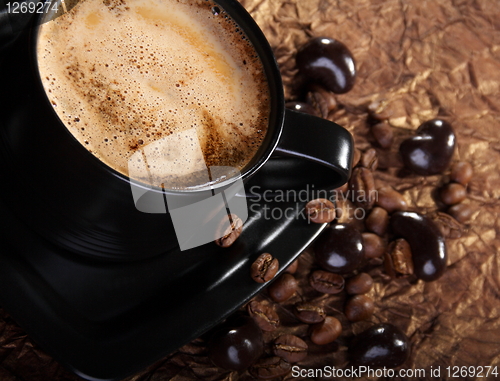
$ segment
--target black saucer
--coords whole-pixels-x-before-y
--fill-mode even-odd
[[[289,264],[319,235],[326,225],[310,224],[299,214],[305,202],[250,204],[250,216],[239,239],[229,249],[222,249],[212,243],[187,251],[172,251],[143,261],[116,263],[82,257],[60,249],[28,229],[7,206],[4,200],[0,200],[2,249],[0,253],[0,303],[42,348],[75,373],[89,380],[111,380],[120,379],[139,371],[210,329],[246,302],[264,286],[252,280],[249,275],[250,265],[260,253],[269,252],[279,259],[281,271]]]

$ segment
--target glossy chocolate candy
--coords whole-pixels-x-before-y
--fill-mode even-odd
[[[229,319],[216,330],[211,339],[209,345],[209,357],[214,364],[222,368],[234,370],[242,370],[247,368],[255,362],[259,358],[263,351],[263,338],[262,331],[252,318],[245,316],[236,316]]]
[[[416,132],[417,136],[412,137],[403,141],[400,146],[399,150],[405,167],[413,171],[418,174],[426,176],[441,173],[449,166],[455,148],[456,138],[452,126],[446,121],[439,119],[433,119],[420,125]]]
[[[400,329],[389,323],[382,323],[373,326],[359,334],[354,340],[349,348],[350,366],[369,366],[375,368],[393,368],[403,364],[408,359],[410,352],[410,344],[408,338]]]
[[[352,226],[344,224],[331,225],[318,239],[314,246],[317,263],[326,270],[335,273],[342,274],[346,274],[356,270],[361,263],[364,256],[363,238],[360,232]]]
[[[299,72],[306,78],[323,86],[327,89],[338,94],[345,93],[352,89],[355,81],[356,73],[356,69],[355,62],[351,53],[347,47],[342,43],[336,40],[329,38],[313,38],[301,48],[297,54],[296,61]]]
[[[398,237],[404,238],[410,245],[414,268],[414,272],[418,278],[427,281],[433,281],[441,277],[446,268],[447,260],[447,253],[444,238],[439,228],[430,218],[414,212],[404,212],[400,211],[394,213],[391,217],[390,223],[393,233]]]

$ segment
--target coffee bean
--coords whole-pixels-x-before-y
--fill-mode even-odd
[[[446,121],[438,119],[434,119],[426,122],[420,125],[416,132],[417,136],[407,139],[401,143],[399,151],[405,167],[413,171],[418,174],[426,176],[441,173],[449,166],[455,147],[456,138],[451,125]]]
[[[368,107],[368,111],[371,117],[376,120],[381,121],[385,121],[390,118],[393,114],[393,111],[389,110],[391,109],[387,107],[388,102],[383,100],[381,101],[375,101],[371,103]]]
[[[265,302],[251,301],[247,306],[248,313],[254,320],[261,329],[261,330],[269,332],[276,330],[279,325],[279,317],[275,310],[272,306]]]
[[[469,183],[472,178],[473,174],[473,168],[469,163],[465,162],[456,162],[451,167],[450,180],[461,184],[465,186]]]
[[[324,320],[326,315],[324,308],[316,304],[307,302],[299,302],[294,307],[294,315],[301,321],[307,324],[311,324],[318,323]]]
[[[462,203],[451,206],[447,211],[448,215],[449,214],[459,222],[461,223],[465,223],[466,222],[472,217],[473,211],[472,207],[468,204],[467,204]]]
[[[355,167],[357,166],[361,158],[361,152],[358,148],[354,148],[353,161],[353,162],[352,166]]]
[[[361,166],[368,169],[372,171],[376,170],[378,166],[378,156],[376,150],[372,148],[370,148],[362,154],[359,165]]]
[[[281,336],[276,339],[273,346],[273,350],[274,354],[282,358],[289,363],[293,363],[298,362],[304,359],[307,355],[308,345],[300,338],[296,336],[287,334]]]
[[[241,234],[243,225],[242,221],[237,215],[233,214],[229,214],[224,216],[219,225],[216,231],[216,237],[215,242],[217,245],[225,248],[231,246]]]
[[[249,367],[263,352],[263,339],[262,332],[254,320],[247,316],[237,316],[229,319],[223,324],[218,327],[208,343],[209,357],[214,364],[222,368],[234,370],[243,370]]]
[[[441,212],[437,212],[433,214],[432,213],[431,217],[434,222],[438,227],[444,238],[456,239],[461,237],[463,233],[463,227],[461,223],[449,214]],[[458,204],[449,208],[448,212],[453,208],[457,206],[463,204]]]
[[[402,195],[391,187],[389,186],[384,186],[379,189],[377,193],[377,199],[375,202],[375,204],[383,208],[389,213],[399,210],[406,210],[408,207],[407,203],[403,195]]]
[[[314,107],[307,103],[294,101],[292,102],[287,102],[285,105],[286,108],[289,109],[300,112],[316,116],[318,116],[318,115]]]
[[[349,321],[354,322],[370,319],[374,311],[375,307],[374,303],[372,298],[366,295],[356,295],[347,301],[344,311],[346,316]]]
[[[366,229],[380,236],[382,236],[386,233],[387,227],[389,223],[389,217],[388,212],[384,209],[380,207],[374,207],[368,216],[365,220],[365,225]]]
[[[364,253],[365,257],[370,259],[374,258],[378,258],[385,254],[386,246],[387,246],[385,241],[379,236],[373,233],[362,233],[362,237],[364,248]]]
[[[375,139],[380,146],[384,149],[390,148],[393,142],[394,138],[392,127],[385,123],[378,123],[371,128],[371,131]]]
[[[312,85],[306,96],[307,102],[312,105],[315,109],[319,110],[321,117],[327,119],[330,112],[336,108],[337,104],[334,94],[320,86]]]
[[[385,270],[388,275],[394,278],[400,275],[409,275],[413,274],[414,270],[412,255],[411,249],[409,244],[406,240],[401,238],[394,241],[389,244],[386,255],[384,261]]]
[[[316,290],[323,293],[330,294],[338,294],[344,289],[345,281],[341,275],[321,270],[315,270],[309,277],[309,282],[312,287]]]
[[[346,281],[346,286],[345,288],[348,294],[355,295],[360,294],[364,294],[368,292],[372,289],[373,285],[373,278],[369,274],[365,273],[360,273],[355,276],[351,278]]]
[[[312,327],[311,336],[311,341],[318,345],[325,345],[330,343],[334,341],[339,337],[342,332],[342,326],[339,320],[334,317],[327,316],[324,321],[316,324]]]
[[[297,258],[296,260],[291,263],[284,271],[284,272],[292,274],[295,274],[296,270],[297,272],[299,262]]]
[[[298,285],[296,280],[293,275],[286,273],[280,276],[277,280],[268,287],[268,292],[270,296],[274,301],[279,303],[287,300],[294,295],[297,289]]]
[[[304,77],[323,86],[327,89],[338,94],[348,92],[354,85],[356,74],[355,63],[352,55],[345,45],[338,41],[330,38],[318,37],[311,40],[300,49],[296,56],[296,63],[300,74]]]
[[[250,272],[253,280],[259,283],[264,283],[269,281],[274,278],[279,268],[279,264],[278,260],[268,253],[263,253],[255,260],[251,266]]]
[[[323,198],[319,198],[308,202],[305,208],[308,219],[314,223],[329,223],[335,219],[335,206],[332,202],[328,200]]]
[[[368,366],[379,369],[384,367],[389,368],[394,368],[405,363],[410,354],[410,344],[406,335],[398,328],[391,324],[385,323],[380,323],[369,328],[357,336],[349,347],[350,366]]]
[[[290,372],[291,368],[291,364],[281,358],[282,357],[275,356],[273,357],[263,358],[249,368],[249,373],[254,377],[258,379],[269,380],[284,376]]]
[[[427,281],[432,281],[437,279],[442,276],[446,268],[447,258],[447,253],[444,239],[438,227],[430,218],[414,212],[396,212],[391,216],[390,223],[393,233],[398,237],[405,238],[410,245],[414,268],[414,272],[418,278]]]
[[[350,200],[356,205],[368,211],[373,205],[377,197],[376,196],[375,184],[372,172],[368,169],[363,167],[356,167],[353,171],[349,182]]]
[[[448,205],[452,205],[457,204],[464,200],[467,194],[466,189],[462,184],[456,183],[449,183],[440,189],[440,197],[444,204]]]
[[[337,224],[327,228],[316,241],[314,245],[315,256],[318,264],[326,270],[335,273],[346,274],[356,270],[361,263],[364,256],[364,250],[362,237],[360,232],[350,225],[342,224]]]

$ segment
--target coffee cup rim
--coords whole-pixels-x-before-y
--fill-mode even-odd
[[[261,61],[263,66],[270,95],[270,111],[268,127],[264,139],[257,152],[238,175],[222,181],[204,186],[181,189],[162,188],[157,186],[150,185],[127,176],[116,170],[87,150],[68,129],[59,117],[51,104],[42,82],[38,62],[38,52],[39,31],[44,13],[37,14],[34,19],[34,25],[31,31],[31,53],[34,58],[33,62],[36,80],[35,84],[42,93],[50,112],[78,148],[74,148],[86,151],[86,156],[101,168],[120,180],[145,190],[166,194],[178,195],[183,194],[189,195],[223,189],[240,180],[245,182],[253,176],[270,158],[278,145],[283,129],[285,114],[285,101],[282,80],[278,65],[270,44],[259,26],[248,12],[239,2],[232,0],[209,0],[222,8],[238,25],[250,41]]]

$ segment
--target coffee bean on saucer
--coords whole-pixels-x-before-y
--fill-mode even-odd
[[[316,241],[314,245],[314,250],[317,262],[323,268],[328,271],[340,274],[347,274],[357,269],[361,262],[364,256],[364,251],[363,240],[360,232],[353,226],[345,224],[330,225],[320,236]]]
[[[325,345],[330,343],[334,341],[339,337],[342,332],[342,326],[339,320],[334,317],[327,316],[324,321],[316,324],[312,327],[311,334],[311,341],[318,345]]]
[[[251,266],[251,276],[253,280],[259,283],[264,283],[269,281],[274,278],[279,268],[279,264],[278,260],[268,253],[263,253],[255,260]]]
[[[216,232],[216,237],[215,242],[217,245],[225,248],[231,246],[241,234],[243,225],[242,221],[237,215],[233,214],[229,214],[224,216],[219,225]]]
[[[335,205],[330,201],[323,198],[319,198],[308,202],[305,208],[308,219],[314,223],[329,223],[335,219]]]
[[[374,207],[368,216],[365,220],[365,225],[366,229],[380,236],[382,236],[386,233],[389,222],[389,217],[388,212],[384,209],[380,207]]]
[[[346,286],[345,288],[347,293],[353,295],[360,294],[364,294],[368,292],[372,289],[373,285],[373,278],[369,274],[365,273],[360,273],[355,276],[351,278],[346,281]]]
[[[465,223],[466,222],[471,218],[474,211],[470,205],[462,203],[451,206],[447,211],[447,213],[461,223]]]
[[[289,363],[293,363],[301,361],[307,356],[308,346],[302,339],[294,335],[287,334],[281,336],[276,339],[273,345],[273,350],[274,354],[282,358]]]
[[[456,162],[451,167],[450,180],[456,182],[465,186],[469,183],[472,178],[473,174],[473,170],[472,165],[466,162]]]
[[[386,272],[389,276],[394,277],[413,274],[414,268],[411,249],[409,244],[406,240],[401,238],[394,241],[390,243],[387,249],[387,253],[384,259],[384,264]]]
[[[384,186],[378,189],[377,198],[375,204],[383,208],[389,213],[399,210],[405,210],[409,207],[403,195],[398,192],[389,186]]]
[[[459,203],[465,199],[467,195],[466,188],[462,184],[456,183],[449,183],[440,189],[440,197],[444,204],[449,205],[453,205]]]
[[[378,166],[378,156],[376,150],[372,148],[370,148],[362,154],[360,162],[360,166],[364,167],[372,171],[376,170]]]
[[[381,148],[386,149],[390,148],[392,144],[394,139],[392,127],[386,123],[378,123],[371,128],[371,131],[375,139]]]
[[[249,373],[254,377],[258,379],[267,380],[271,380],[280,377],[284,376],[290,372],[291,368],[291,364],[286,361],[278,356],[274,356],[261,359],[254,364],[249,368]]]
[[[279,303],[287,300],[293,296],[297,290],[298,286],[297,282],[294,276],[290,274],[286,273],[280,276],[277,280],[268,287],[268,292],[270,296],[274,301]]]
[[[247,311],[251,318],[252,317],[259,327],[264,331],[271,332],[275,330],[279,325],[279,317],[275,310],[273,306],[268,303],[264,302],[259,302],[254,300],[250,302],[247,306]]]
[[[372,207],[377,197],[375,197],[376,193],[374,180],[372,172],[368,169],[364,167],[356,167],[353,171],[351,177],[349,181],[349,188],[351,192],[351,198],[352,202],[363,209],[368,210]]]
[[[285,105],[286,108],[289,109],[300,112],[305,113],[316,116],[318,116],[316,111],[313,106],[307,103],[301,102],[293,101],[291,102],[287,102]]]
[[[350,366],[369,366],[378,369],[385,368],[394,368],[405,363],[410,354],[410,343],[408,337],[398,328],[391,324],[385,323],[381,323],[371,327],[359,334],[353,341],[349,347]]]
[[[416,132],[417,136],[409,138],[401,143],[399,151],[405,167],[420,175],[427,176],[443,172],[449,165],[455,148],[456,138],[452,126],[446,121],[439,119],[435,119],[426,122],[420,125]]]
[[[373,300],[371,297],[361,294],[363,295],[356,295],[347,301],[344,311],[346,316],[349,321],[354,322],[370,319],[374,311],[375,307]]]
[[[263,351],[263,339],[262,332],[254,320],[247,316],[236,316],[229,319],[217,328],[211,338],[208,345],[210,359],[215,365],[225,369],[238,370],[243,370],[249,367],[255,361],[259,358]]]
[[[309,282],[312,287],[316,290],[323,293],[330,294],[338,294],[344,289],[345,281],[341,275],[321,270],[315,270],[309,277]]]
[[[312,39],[299,50],[296,56],[296,61],[299,72],[302,76],[310,80],[323,86],[327,89],[338,94],[345,93],[352,89],[354,85],[356,74],[356,68],[353,56],[347,47],[342,43],[336,40],[329,38],[320,37]]]
[[[313,324],[321,322],[325,319],[326,315],[324,308],[317,304],[308,302],[300,302],[295,305],[293,311],[295,316],[301,321],[307,324]]]
[[[362,237],[364,249],[364,256],[369,259],[378,258],[384,255],[387,246],[385,241],[378,235],[373,233],[366,232],[362,233]]]

